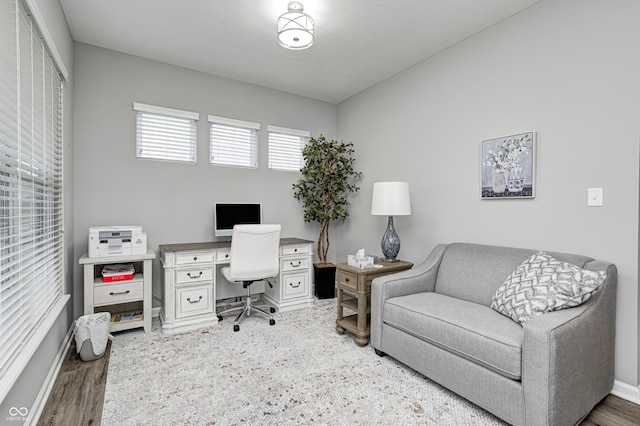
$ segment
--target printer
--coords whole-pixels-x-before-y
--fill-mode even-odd
[[[89,228],[88,246],[89,258],[116,256],[143,255],[147,253],[147,238],[146,233],[142,232],[142,226],[95,226]]]

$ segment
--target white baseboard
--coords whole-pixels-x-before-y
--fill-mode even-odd
[[[75,328],[75,321],[74,321],[68,331],[57,353],[53,363],[45,380],[37,396],[26,420],[25,425],[37,424],[50,395],[72,342]]]
[[[613,388],[611,394],[619,397],[636,404],[640,405],[640,387],[635,387],[619,381],[615,379]]]

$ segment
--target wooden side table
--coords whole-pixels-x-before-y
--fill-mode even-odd
[[[355,342],[360,346],[366,346],[369,340],[370,332],[370,315],[371,307],[370,303],[371,283],[374,278],[410,269],[414,263],[403,261],[388,262],[383,260],[377,260],[375,264],[383,266],[379,268],[361,269],[349,266],[345,263],[337,264],[338,275],[337,290],[337,310],[336,331],[341,335],[348,331],[356,336]],[[356,313],[344,317],[344,308]]]

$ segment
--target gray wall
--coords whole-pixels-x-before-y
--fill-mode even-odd
[[[64,192],[64,216],[65,236],[64,240],[65,260],[65,291],[68,295],[72,290],[74,265],[73,252],[73,144],[72,123],[73,75],[72,71],[73,61],[73,42],[61,7],[58,1],[44,0],[32,0],[31,2],[44,20],[43,25],[51,37],[65,67],[69,73],[65,82],[63,95],[64,125],[64,177],[65,181]],[[11,407],[26,407],[31,409],[50,370],[56,360],[56,356],[73,321],[72,302],[69,302],[66,308],[62,311],[19,378],[5,399],[0,402],[0,423],[7,417]]]
[[[464,241],[579,253],[616,262],[619,269],[615,379],[635,387],[638,383],[638,228],[640,33],[640,2],[633,0],[563,0],[542,2],[520,14],[473,37],[338,105],[338,132],[341,138],[355,142],[360,166],[365,172],[363,191],[353,205],[353,215],[337,242],[337,259],[362,247],[373,253],[380,253],[379,243],[386,225],[386,218],[369,216],[373,181],[398,180],[410,182],[413,216],[395,218],[395,225],[402,242],[400,258],[421,263],[436,243]],[[532,130],[537,131],[537,194],[534,200],[480,200],[480,141]],[[604,207],[586,207],[588,187],[604,187]]]
[[[160,244],[214,240],[213,225],[213,209],[215,201],[251,201],[263,203],[263,221],[282,224],[282,235],[317,240],[317,226],[303,223],[301,205],[293,198],[291,186],[299,177],[299,173],[267,170],[267,124],[312,131],[313,136],[322,132],[329,137],[336,134],[336,105],[218,77],[83,44],[75,44],[75,100],[74,119],[75,155],[75,261],[87,250],[88,227],[98,225],[141,225],[148,236],[148,246],[156,250]],[[132,110],[132,102],[138,102],[198,112],[202,115],[197,125],[198,138],[198,165],[192,165],[135,159],[135,114]],[[255,170],[211,166],[208,162],[208,127],[207,118],[209,114],[262,123],[259,135],[259,168]],[[81,270],[76,265],[75,304],[76,317],[82,313],[82,292]],[[160,266],[155,260],[153,281],[154,306],[159,306],[160,288]]]

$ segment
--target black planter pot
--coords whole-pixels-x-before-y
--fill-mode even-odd
[[[332,264],[314,264],[315,292],[315,296],[319,299],[324,299],[335,298],[335,282],[336,266]]]

